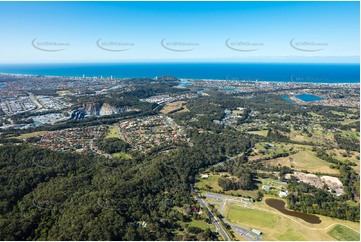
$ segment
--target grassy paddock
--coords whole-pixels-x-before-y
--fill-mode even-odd
[[[232,114],[241,115],[245,112],[242,110],[234,110],[233,109]]]
[[[212,229],[212,228],[211,224],[206,223],[204,220],[192,220],[191,222],[187,223],[189,227],[196,227],[204,230],[208,228]]]
[[[62,91],[57,91],[57,94],[61,96],[65,95],[69,95],[73,93],[72,92],[68,90],[60,90]]]
[[[109,125],[107,134],[105,138],[120,138],[120,132],[118,127],[116,126],[110,126]]]
[[[341,123],[341,124],[345,125],[350,124],[356,122],[360,122],[360,119],[354,120],[356,119],[346,119],[346,120]]]
[[[246,133],[258,135],[262,136],[267,137],[269,130],[261,130],[257,131],[250,131]]]
[[[309,131],[312,135],[310,138],[306,133],[302,133],[302,131],[301,130],[297,130],[291,129],[291,133],[289,135],[290,140],[300,142],[311,142],[317,145],[323,145],[327,144],[329,145],[336,146],[337,145],[332,132],[329,132],[316,129],[309,129]]]
[[[265,161],[267,164],[275,166],[279,164],[283,166],[293,167],[294,169],[299,171],[304,170],[306,170],[310,172],[319,172],[333,174],[339,174],[339,171],[335,169],[331,169],[330,166],[331,164],[319,158],[312,152],[308,150],[304,150],[306,151],[301,151],[293,155],[286,157],[278,158]]]
[[[132,159],[132,156],[126,153],[122,152],[118,152],[111,155],[113,156],[111,157],[118,158],[129,160]]]
[[[196,183],[196,187],[201,190],[210,190],[214,192],[221,192],[228,195],[237,196],[249,197],[256,198],[258,193],[258,190],[241,190],[243,189],[224,191],[218,184],[218,180],[221,176],[219,175],[209,174],[209,178],[206,179],[198,178],[198,181]],[[207,188],[208,185],[212,189]]]
[[[32,137],[40,136],[45,134],[49,132],[50,131],[37,131],[39,132],[26,133],[21,135],[15,138],[22,139],[26,139]]]
[[[218,184],[218,179],[221,177],[218,175],[209,174],[209,177],[206,179],[198,178],[196,185],[197,188],[202,189],[208,190],[206,186],[210,186],[214,191],[222,191],[222,189]]]
[[[289,228],[283,233],[281,234],[276,238],[282,241],[306,241],[307,239],[301,234],[294,229],[293,228]]]
[[[358,172],[360,171],[360,161],[358,158],[360,155],[360,153],[355,151],[352,151],[349,156],[344,157],[342,154],[345,153],[347,153],[346,150],[342,149],[333,149],[331,150],[327,150],[326,152],[333,157],[341,161],[345,161],[347,160],[353,162],[357,164],[357,166],[352,166],[353,169]]]
[[[360,234],[359,234],[352,230],[344,226],[340,225],[337,225],[333,227],[328,233],[330,235],[334,238],[340,241],[360,241]]]
[[[297,218],[289,216],[285,216],[278,211],[270,207],[263,202],[253,203],[254,208],[246,208],[237,203],[227,202],[223,212],[224,217],[230,222],[248,229],[254,228],[263,232],[263,240],[286,240],[290,241],[299,240],[322,241],[331,241],[336,239],[349,240],[358,240],[359,234],[348,228],[345,226],[348,226],[356,230],[359,230],[359,223],[336,219],[318,215],[321,219],[321,224],[311,224]],[[353,237],[342,237],[345,233]],[[264,197],[273,197],[267,195]]]
[[[254,228],[256,228],[262,231],[262,229],[266,228],[270,228],[272,229],[276,227],[278,220],[277,216],[272,214],[267,214],[267,216],[265,216],[265,212],[254,209],[244,208],[242,206],[232,205],[227,208],[226,210],[226,219],[231,222],[239,224],[245,224],[247,225],[249,229]]]
[[[183,101],[177,101],[175,102],[167,103],[160,112],[164,114],[167,114],[171,112],[175,112],[174,111],[183,109],[183,105],[187,102]]]

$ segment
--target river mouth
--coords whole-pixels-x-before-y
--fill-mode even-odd
[[[282,200],[269,198],[265,200],[266,204],[271,207],[276,209],[282,213],[286,215],[287,215],[299,218],[309,223],[314,224],[319,224],[321,223],[321,219],[318,216],[304,213],[293,211],[287,210],[285,207],[286,203],[283,201]]]

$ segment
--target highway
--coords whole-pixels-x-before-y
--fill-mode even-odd
[[[198,201],[204,209],[208,211],[210,215],[210,220],[211,218],[212,223],[214,223],[217,229],[222,235],[225,239],[226,241],[230,241],[231,240],[226,232],[222,227],[218,219],[208,208],[205,202],[196,194],[196,197]]]
[[[213,167],[216,167],[221,165],[231,160],[233,160],[240,157],[244,155],[244,153],[241,153],[232,157],[228,158],[224,161],[214,164]]]
[[[241,198],[220,194],[214,193],[206,192],[202,194],[205,196],[205,197],[220,201],[221,203],[219,207],[220,214],[222,211],[227,201],[238,203],[242,203],[243,206],[248,206],[246,207],[252,208],[252,205],[247,203],[243,202]],[[236,225],[233,224],[223,218],[224,223],[229,224],[232,228],[234,232],[250,241],[261,241],[263,237],[259,237],[254,234],[249,230],[240,226]]]
[[[43,105],[39,102],[37,98],[34,94],[30,92],[26,92],[29,96],[31,100],[32,101],[33,101],[38,108],[39,109],[43,108]]]

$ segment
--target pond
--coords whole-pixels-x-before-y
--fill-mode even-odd
[[[297,104],[288,97],[286,96],[281,96],[282,99],[292,104]]]
[[[179,84],[180,87],[187,87],[190,83],[191,85],[191,82],[183,80],[181,80],[181,82]]]
[[[319,224],[321,223],[321,219],[318,216],[304,213],[287,210],[285,207],[286,203],[284,201],[277,199],[266,199],[266,204],[271,207],[276,209],[284,214],[295,217],[299,218],[309,223],[314,224]]]
[[[297,97],[297,98],[305,102],[310,102],[315,101],[324,100],[324,98],[314,95],[308,94],[300,94],[295,96]]]
[[[196,92],[197,94],[201,94],[205,91],[209,90],[209,88],[205,88],[201,89]]]

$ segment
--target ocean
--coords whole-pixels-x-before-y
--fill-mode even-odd
[[[322,83],[360,83],[360,64],[306,64],[290,63],[286,64],[282,63],[182,63],[90,63],[88,64],[0,64],[0,73],[25,74],[59,76],[65,76],[108,77],[119,78],[148,77],[153,78],[159,76],[169,75],[184,79],[204,79],[227,80],[242,80],[280,82],[299,82]]]

